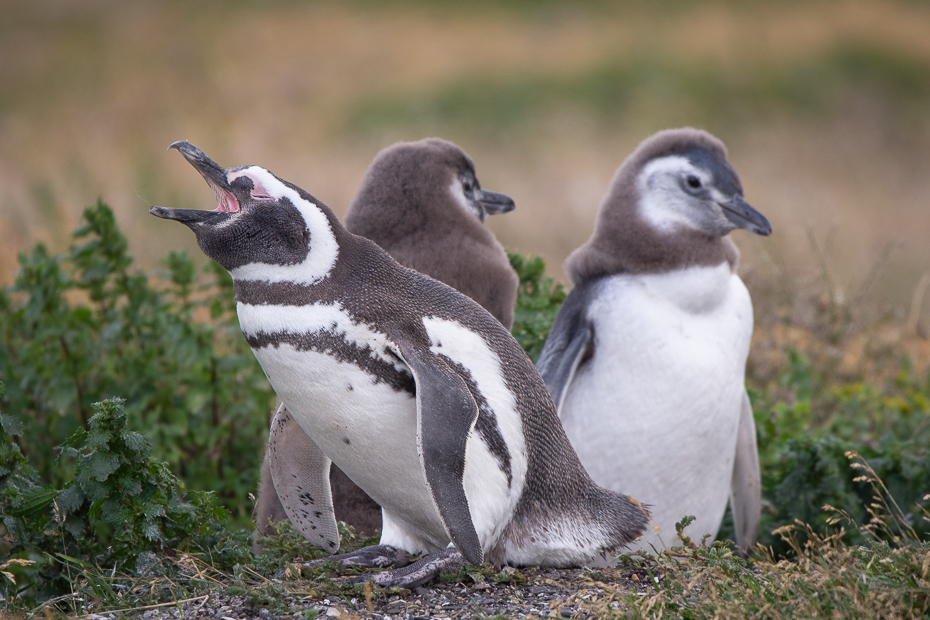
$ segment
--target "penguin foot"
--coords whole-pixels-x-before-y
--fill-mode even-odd
[[[351,567],[374,568],[403,567],[410,563],[405,550],[386,545],[375,545],[364,547],[352,552],[330,556],[326,558],[298,564],[302,568],[311,568],[319,566],[328,561],[334,561],[344,568]]]
[[[429,555],[407,566],[378,573],[363,575],[349,579],[347,583],[364,583],[370,581],[377,585],[385,588],[394,587],[413,589],[429,582],[441,573],[459,571],[465,564],[465,560],[462,554],[454,547],[450,547],[438,553]]]

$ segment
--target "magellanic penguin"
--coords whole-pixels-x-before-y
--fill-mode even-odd
[[[771,223],[744,200],[740,179],[728,160],[724,144],[706,132],[688,128],[661,132],[642,142],[618,170],[601,205],[592,237],[569,256],[564,267],[575,286],[560,310],[537,365],[558,408],[560,419],[581,461],[595,482],[613,490],[623,489],[651,507],[651,529],[635,546],[647,550],[679,544],[674,525],[686,515],[697,517],[687,534],[696,539],[717,534],[730,495],[738,545],[744,552],[756,542],[760,516],[760,478],[754,422],[743,380],[754,321],[750,296],[736,272],[738,251],[726,234],[739,227],[764,236],[771,233]]]
[[[478,304],[444,284],[400,265],[370,240],[348,233],[328,208],[305,191],[258,166],[223,169],[187,141],[172,144],[202,174],[216,194],[218,206],[212,211],[151,207],[152,215],[181,222],[193,229],[201,250],[228,270],[233,279],[240,327],[275,391],[291,415],[325,454],[304,484],[321,548],[334,551],[340,546],[328,487],[330,459],[383,508],[382,544],[337,558],[342,562],[381,566],[406,552],[430,554],[411,565],[372,575],[378,585],[414,587],[431,579],[439,570],[470,563],[561,566],[577,565],[620,549],[644,531],[649,513],[628,496],[600,488],[591,481],[568,442],[542,379],[510,333]]]
[[[413,142],[400,142],[382,150],[373,160],[345,216],[344,225],[351,232],[374,241],[400,263],[447,284],[481,304],[508,329],[512,326],[519,279],[501,245],[483,223],[489,215],[511,212],[515,204],[509,196],[480,188],[472,159],[457,145],[435,137]],[[279,407],[273,419],[268,450],[263,463],[256,507],[257,535],[270,533],[272,523],[289,517],[304,535],[315,536],[302,517],[307,509],[301,497],[299,469],[304,462],[316,462],[318,449],[283,407]],[[354,527],[357,533],[371,536],[381,525],[381,508],[336,467],[331,467],[330,481],[336,519]]]

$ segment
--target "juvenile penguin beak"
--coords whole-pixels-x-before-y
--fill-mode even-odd
[[[730,201],[723,203],[719,203],[723,210],[724,215],[728,220],[739,228],[746,229],[756,234],[767,236],[772,233],[772,226],[765,216],[756,210],[744,200],[741,195],[736,194]]]
[[[512,211],[515,207],[515,203],[510,197],[503,194],[481,189],[476,192],[475,200],[483,207],[486,214],[490,215],[506,213]]]
[[[217,208],[213,211],[185,209],[177,209],[153,206],[150,210],[151,214],[164,219],[172,219],[189,225],[202,223],[218,213],[234,213],[240,211],[239,201],[232,192],[227,179],[227,171],[207,156],[197,147],[186,141],[176,141],[169,146],[168,150],[176,148],[203,177],[214,192],[217,199]]]

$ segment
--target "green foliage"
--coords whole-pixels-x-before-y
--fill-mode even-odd
[[[551,277],[545,275],[545,265],[542,258],[526,256],[508,250],[508,256],[511,265],[518,274],[520,282],[516,307],[514,324],[511,331],[516,339],[534,362],[539,358],[547,336],[566,296],[566,292],[563,286],[555,283]]]
[[[139,570],[139,558],[147,554],[184,551],[208,554],[215,564],[226,565],[252,560],[244,536],[235,537],[224,529],[229,516],[210,492],[192,491],[187,497],[176,494],[180,484],[164,464],[150,459],[151,444],[145,437],[127,429],[128,417],[121,400],[113,399],[93,404],[89,428],[75,433],[62,448],[60,458],[73,459],[75,475],[60,492],[44,487],[28,486],[2,512],[4,526],[12,540],[10,555],[38,560],[34,566],[20,568],[15,590],[22,599],[41,598],[70,591],[73,584],[73,571],[83,572],[86,567],[107,566],[113,571]]]
[[[22,454],[14,439],[23,433],[23,424],[16,416],[8,415],[0,412],[0,514],[3,518],[3,527],[9,532],[13,521],[7,522],[13,516],[32,518],[45,507],[54,495],[54,490],[39,493],[36,486],[38,475]],[[0,542],[0,557],[9,557],[9,543]],[[0,382],[0,397],[3,393],[5,387]]]
[[[142,574],[171,575],[195,592],[207,572],[271,606],[282,588],[263,577],[300,558],[320,557],[320,553],[286,524],[263,542],[266,551],[254,559],[248,548],[249,530],[227,531],[228,506],[245,525],[248,513],[247,494],[254,490],[273,400],[264,378],[237,328],[231,282],[221,268],[211,264],[205,284],[186,255],[172,252],[164,261],[167,271],[159,278],[133,271],[126,243],[109,209],[101,203],[87,210],[69,253],[55,256],[40,245],[21,259],[15,285],[0,291],[0,516],[0,552],[5,558],[1,592],[23,602],[47,599],[66,592],[113,604]],[[842,378],[812,350],[788,350],[777,379],[749,390],[756,417],[765,507],[760,539],[773,557],[754,557],[753,571],[722,542],[700,547],[685,534],[687,520],[681,521],[679,535],[691,560],[687,566],[675,565],[674,555],[661,556],[651,566],[666,576],[650,606],[631,605],[635,615],[661,610],[702,618],[711,599],[749,613],[758,600],[726,598],[740,589],[771,602],[779,600],[770,582],[814,592],[807,579],[826,580],[839,588],[902,587],[889,601],[926,607],[926,597],[910,593],[899,574],[903,566],[927,566],[929,524],[922,503],[930,486],[930,378],[918,376],[905,359],[897,373],[882,382]],[[537,359],[566,292],[546,275],[542,259],[508,254],[520,282],[513,334],[531,357]],[[445,578],[460,583],[520,581],[520,573],[499,573],[487,567],[471,567]],[[302,576],[315,579],[311,595],[345,595],[334,567],[325,565]],[[829,347],[842,347],[850,317],[836,317],[823,333]],[[717,598],[696,596],[693,584],[728,579]],[[810,560],[816,547],[841,567],[826,574]],[[341,531],[345,549],[372,543]],[[146,597],[178,596],[178,591],[152,587]],[[858,575],[863,586],[845,582],[847,569]],[[782,572],[782,557],[790,557],[797,568]],[[836,598],[830,605],[851,610],[849,600]],[[805,609],[803,600],[789,599],[784,604]],[[841,520],[866,525],[837,529]],[[179,479],[195,488],[183,496]],[[725,523],[721,538],[732,536],[732,525]],[[58,459],[49,448],[60,445]]]
[[[859,523],[866,522],[874,491],[850,465],[847,454],[853,452],[861,455],[886,485],[892,498],[900,505],[919,539],[927,540],[930,525],[924,518],[920,500],[930,489],[930,409],[926,395],[928,378],[918,379],[906,361],[899,372],[883,385],[858,382],[835,384],[836,376],[816,368],[801,352],[790,350],[778,384],[763,392],[751,391],[756,420],[765,505],[760,542],[771,547],[777,556],[791,551],[786,542],[775,533],[779,528],[802,521],[821,537],[830,534],[829,517],[821,511],[824,504],[836,507]],[[860,544],[864,542],[858,529],[853,529],[845,533],[845,543]],[[725,529],[720,535],[726,537],[732,533]]]
[[[214,263],[206,269],[211,279],[199,285],[194,264],[182,253],[171,252],[164,262],[168,270],[160,279],[133,270],[127,242],[108,207],[100,202],[85,210],[82,225],[74,233],[75,243],[65,255],[52,255],[41,245],[19,258],[20,268],[13,286],[0,291],[0,377],[8,387],[0,402],[5,410],[17,415],[26,429],[19,444],[44,479],[59,487],[73,476],[72,461],[47,459],[48,446],[62,443],[90,421],[92,403],[116,396],[124,398],[130,427],[148,437],[155,460],[167,462],[173,473],[196,489],[214,491],[241,523],[247,522],[251,509],[246,498],[255,487],[274,396],[238,329],[230,278]]]

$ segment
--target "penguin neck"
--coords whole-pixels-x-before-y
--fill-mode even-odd
[[[641,214],[637,195],[629,199],[602,206],[591,238],[571,254],[565,262],[565,271],[575,284],[614,274],[658,274],[698,266],[714,267],[728,262],[731,272],[735,272],[740,253],[730,238],[711,234],[679,224],[662,231]]]
[[[329,270],[323,277],[310,281],[283,278],[273,265],[269,265],[268,273],[272,277],[258,277],[253,279],[233,278],[236,303],[254,305],[305,305],[319,302],[328,303],[344,303],[347,292],[345,281],[350,278],[356,283],[352,290],[364,290],[368,287],[376,285],[377,273],[382,272],[390,260],[385,252],[368,240],[348,232],[333,217],[331,221],[334,225],[331,229],[338,246],[337,256]],[[313,251],[313,236],[311,235],[310,255]]]

